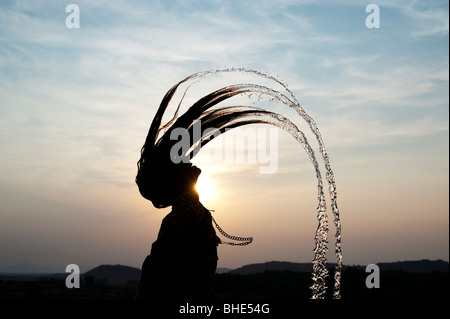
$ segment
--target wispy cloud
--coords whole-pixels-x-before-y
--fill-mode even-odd
[[[396,9],[398,13],[404,15],[410,19],[408,26],[410,30],[410,37],[417,38],[431,36],[444,36],[449,34],[449,14],[448,16],[449,5],[447,1],[435,1],[432,3],[426,3],[414,0],[415,1],[383,1],[379,2],[380,6],[388,8],[392,8]]]

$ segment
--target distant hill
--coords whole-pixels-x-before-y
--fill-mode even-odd
[[[137,283],[139,281],[141,274],[141,269],[136,268],[117,264],[118,265],[101,265],[90,270],[82,274],[82,278],[86,278],[87,276],[91,276],[96,284],[127,284],[131,282]],[[216,273],[227,273],[232,269],[226,268],[217,268]]]
[[[217,268],[216,271],[217,274],[228,273],[233,270],[230,268]]]
[[[413,261],[406,261],[386,263],[377,263],[381,271],[401,271],[415,273],[446,272],[449,272],[449,263],[442,260],[433,260],[435,261],[425,260]],[[285,270],[303,272],[312,272],[312,263],[298,263],[275,261],[271,261],[271,262],[252,264],[241,267],[233,270],[227,273],[234,274],[250,274],[261,273],[267,270],[276,270],[281,271]],[[351,266],[351,267],[359,269],[365,269],[366,265],[363,266],[359,265]],[[332,269],[336,266],[334,263],[327,264],[327,268]],[[344,266],[343,269],[345,269],[350,266]]]
[[[83,279],[89,276],[88,280],[94,280],[95,283],[112,284],[117,284],[138,283],[142,271],[138,268],[122,265],[101,265],[81,274]],[[284,271],[284,270],[300,272],[312,272],[312,263],[297,263],[282,261],[270,261],[270,262],[250,264],[233,270],[226,268],[217,268],[216,274],[230,273],[228,274],[252,274],[261,273],[267,270]],[[449,263],[442,260],[428,260],[427,259],[414,261],[403,261],[383,263],[377,263],[381,271],[399,271],[415,273],[449,272]],[[39,266],[27,263],[22,263],[17,265],[0,269],[0,274],[5,275],[22,275],[55,274],[66,275],[63,269]],[[356,265],[348,266],[342,267],[345,269],[349,267],[365,271],[366,265]],[[335,263],[330,263],[326,266],[331,270],[335,268]]]
[[[387,263],[378,263],[380,271],[387,270],[395,270],[414,273],[426,273],[438,271],[439,272],[449,272],[449,263],[445,261],[441,260],[429,260],[423,259],[425,260],[413,261],[403,261]]]
[[[245,265],[245,266],[235,269],[229,272],[231,274],[250,274],[259,273],[263,272],[267,270],[276,270],[281,271],[285,270],[305,272],[312,272],[312,263],[298,263],[279,261],[271,261],[269,262],[261,263]]]
[[[141,274],[141,270],[137,268],[116,264],[118,265],[101,265],[90,270],[82,274],[82,278],[86,279],[89,276],[93,279],[95,283],[100,284],[121,284],[136,283],[139,281]]]

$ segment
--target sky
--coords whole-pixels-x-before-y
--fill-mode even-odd
[[[137,170],[136,164],[150,124],[164,94],[176,83],[191,74],[206,70],[239,67],[265,72],[286,83],[305,110],[316,122],[323,137],[335,177],[341,218],[343,262],[347,265],[426,259],[449,259],[449,6],[447,1],[378,1],[380,28],[368,28],[366,6],[371,3],[357,0],[339,1],[106,1],[41,1],[0,1],[0,268],[25,262],[64,269],[67,264],[78,264],[82,272],[101,264],[119,264],[140,267],[157,235],[162,219],[171,209],[156,209],[140,195],[134,181]],[[317,182],[312,163],[299,143],[283,130],[264,125],[248,127],[247,134],[256,134],[266,152],[258,153],[256,144],[247,143],[240,147],[226,139],[228,133],[207,145],[193,160],[202,170],[199,182],[200,199],[227,233],[237,236],[252,236],[255,242],[245,247],[219,246],[219,267],[235,268],[248,264],[275,260],[297,262],[312,262],[316,227]],[[211,87],[258,81],[284,89],[275,83],[251,74],[237,73],[209,76],[195,80],[183,102],[185,107],[211,91]],[[318,155],[317,144],[306,123],[286,105],[265,99],[241,97],[243,102],[255,106],[264,105],[288,117],[303,131]],[[328,262],[335,262],[333,216],[328,208],[329,234]],[[245,155],[243,161],[207,157],[219,149]],[[73,12],[65,9],[71,3],[79,7],[79,28],[74,27]],[[317,157],[324,177],[323,161]],[[263,172],[270,163],[274,169]]]

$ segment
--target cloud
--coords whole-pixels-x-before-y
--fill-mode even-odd
[[[449,34],[449,22],[448,1],[438,1],[434,2],[429,6],[425,6],[423,2],[414,1],[394,2],[383,2],[383,6],[390,7],[397,9],[399,13],[403,14],[410,19],[411,37],[416,38],[432,36],[444,36]]]
[[[334,117],[334,119],[326,119],[323,126],[326,128],[322,133],[327,144],[334,149],[352,149],[358,147],[372,145],[394,145],[406,140],[412,141],[417,138],[437,136],[448,131],[449,129],[447,120],[437,119],[430,116],[402,123],[393,123],[359,112],[354,112],[340,117]]]

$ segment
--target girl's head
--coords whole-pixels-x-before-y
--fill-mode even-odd
[[[154,163],[147,167],[142,169],[136,178],[136,182],[143,197],[151,201],[156,208],[162,208],[173,205],[174,202],[177,197],[187,192],[195,191],[196,184],[201,171],[198,167],[194,166],[190,163],[186,163],[174,164],[170,163],[158,164]]]
[[[276,125],[283,128],[291,128],[295,125],[290,125],[283,116],[255,107],[238,105],[234,106],[214,107],[219,103],[240,94],[250,94],[259,88],[269,90],[268,88],[247,84],[241,84],[231,85],[215,91],[203,97],[189,107],[185,113],[180,116],[178,114],[181,102],[175,112],[173,118],[162,126],[162,119],[167,108],[178,87],[183,83],[198,76],[201,72],[190,76],[176,84],[166,93],[152,122],[145,143],[141,150],[141,157],[138,163],[138,172],[135,180],[142,196],[152,202],[154,206],[160,208],[172,205],[176,197],[186,192],[195,190],[195,185],[201,170],[188,161],[196,154],[196,151],[210,141],[210,137],[223,133],[227,130],[248,124],[261,123]],[[179,164],[173,159],[172,149],[179,141],[172,138],[177,129],[185,129],[189,138],[189,145],[181,150],[184,154],[177,153],[176,156],[183,158],[184,162]],[[195,124],[199,121],[202,129],[200,136],[193,134]]]

